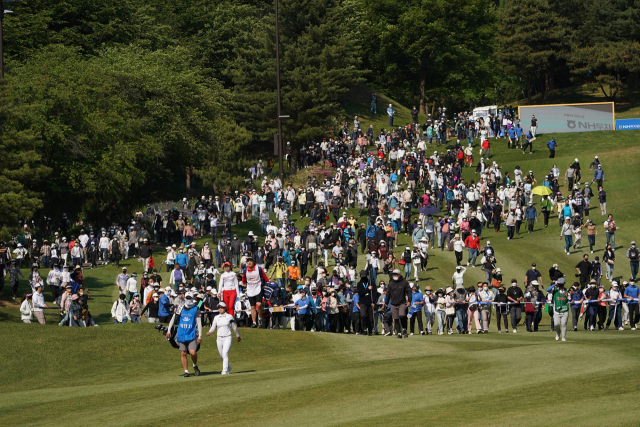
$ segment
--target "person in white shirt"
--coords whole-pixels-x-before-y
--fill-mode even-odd
[[[482,282],[482,287],[478,294],[479,301],[486,303],[480,305],[480,312],[482,327],[482,333],[488,333],[490,322],[491,317],[492,303],[494,299],[494,294],[491,290],[490,292],[488,283]],[[480,283],[478,283],[479,289],[480,287]]]
[[[223,267],[224,273],[221,274],[218,286],[218,290],[219,300],[227,305],[229,313],[232,317],[234,314],[235,302],[240,293],[237,275],[232,271],[230,262],[224,262]]]
[[[57,302],[60,295],[60,289],[61,279],[62,273],[61,273],[59,265],[54,265],[52,269],[49,272],[46,279],[46,283],[51,289],[54,304]]]
[[[36,318],[40,324],[46,324],[46,320],[43,309],[48,309],[47,305],[45,304],[44,295],[42,294],[43,286],[42,282],[38,282],[36,285],[36,290],[32,297],[33,307],[33,312]]]
[[[227,375],[231,369],[229,365],[228,355],[230,348],[232,339],[231,328],[235,334],[237,342],[241,341],[237,328],[234,317],[227,313],[227,306],[223,301],[218,304],[219,315],[215,317],[210,329],[206,335],[209,336],[217,329],[217,345],[220,356],[223,362],[222,375]]]
[[[463,286],[464,281],[463,277],[466,271],[466,268],[462,266],[457,266],[455,271],[452,276],[453,281],[456,286],[456,289]]]
[[[18,268],[22,268],[22,262],[28,252],[23,246],[20,242],[19,244],[18,242],[17,247],[14,251],[13,249],[13,254],[15,254],[16,263],[18,266]]]
[[[32,323],[33,317],[32,312],[32,308],[29,300],[32,296],[32,294],[24,294],[20,307],[21,319],[24,323],[28,323],[28,324]]]
[[[125,298],[126,298],[125,294],[120,294],[119,299],[115,301],[113,305],[111,310],[111,314],[115,324],[123,323],[127,323],[127,320],[131,320],[129,312],[129,304],[125,302]]]
[[[137,273],[134,272],[128,280],[127,279],[126,285],[127,297],[127,301],[130,302],[133,297],[133,295],[138,293],[137,284]]]
[[[84,261],[86,264],[87,260],[87,246],[89,239],[89,237],[84,230],[81,230],[81,234],[78,237],[78,241],[79,239],[81,249],[83,253]]]
[[[105,232],[102,232],[102,236],[99,241],[99,248],[102,255],[102,260],[104,265],[108,265],[108,251],[110,239],[107,237]]]
[[[432,294],[432,290],[430,286],[426,286],[424,292],[424,305],[423,309],[425,316],[425,321],[426,325],[427,335],[432,335],[432,329],[435,323],[436,299]]]
[[[127,290],[127,284],[130,277],[127,273],[127,268],[123,266],[121,274],[118,275],[116,279],[116,284],[118,288],[119,294],[126,294]]]

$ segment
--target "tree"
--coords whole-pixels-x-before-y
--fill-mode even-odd
[[[324,136],[339,120],[342,115],[340,99],[354,83],[360,81],[364,71],[359,70],[358,46],[350,25],[353,20],[348,4],[341,0],[285,0],[280,2],[281,8],[280,19],[282,112],[291,116],[291,120],[284,125],[284,137],[298,143]],[[233,112],[240,124],[251,132],[253,142],[264,144],[272,141],[277,128],[276,115],[275,32],[275,18],[271,11],[236,39],[234,58],[226,72],[233,84]]]
[[[532,87],[532,79],[541,78],[542,102],[544,103],[553,77],[553,73],[568,51],[568,46],[571,24],[570,20],[562,14],[561,0],[513,0],[503,3],[500,12],[500,23],[498,35],[499,51],[498,55],[501,62],[507,66],[509,72],[521,77],[526,80],[528,101],[531,105]]]
[[[368,29],[363,35],[363,43],[365,54],[365,65],[371,68],[377,82],[405,102],[419,98],[421,112],[426,114],[426,105],[429,101],[442,103],[446,100],[476,97],[485,90],[483,83],[490,74],[490,67],[485,65],[492,54],[495,25],[495,9],[490,0],[464,0],[453,5],[445,0],[359,0],[369,24]]]
[[[7,129],[0,134],[0,155],[2,159],[0,163],[0,228],[3,235],[6,228],[13,228],[17,226],[18,220],[33,216],[35,212],[43,206],[42,193],[38,191],[39,184],[50,175],[50,169],[41,163],[41,157],[37,151],[43,143],[29,130],[21,130]],[[4,107],[0,113],[0,119],[4,123],[9,119],[12,113],[10,108]]]
[[[630,0],[605,0],[596,2],[588,0],[581,10],[578,28],[575,31],[571,51],[567,58],[577,83],[585,83],[600,90],[607,99],[615,101],[617,93],[625,86],[625,79],[632,75],[636,77],[640,71],[640,26],[638,22],[640,18],[640,6],[637,2]]]
[[[221,124],[233,122],[226,116],[225,92],[218,82],[204,76],[200,68],[193,65],[188,52],[183,47],[150,52],[136,46],[104,49],[95,56],[82,55],[79,48],[50,46],[23,65],[15,66],[7,77],[9,108],[17,108],[23,113],[5,123],[8,129],[29,130],[43,140],[42,153],[43,162],[55,171],[51,178],[39,184],[46,194],[45,203],[50,208],[57,206],[57,201],[72,194],[74,203],[84,211],[85,218],[119,218],[127,215],[133,207],[166,194],[174,176],[182,176],[187,165],[197,169],[219,160],[212,154],[229,151],[242,153],[244,141],[241,129],[233,133],[220,132]],[[242,172],[232,169],[231,175]]]

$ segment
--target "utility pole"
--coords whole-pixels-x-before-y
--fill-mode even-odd
[[[275,33],[276,55],[276,72],[277,94],[277,109],[278,121],[277,119],[278,131],[277,138],[279,162],[279,175],[282,185],[284,186],[283,172],[284,172],[283,162],[284,150],[284,145],[282,135],[281,110],[281,98],[280,75],[279,46],[279,25],[278,4],[278,0],[275,0]]]
[[[0,3],[2,10],[0,14],[0,79],[4,79],[4,71],[3,48],[3,22],[4,14],[14,14],[12,10],[4,9],[4,4],[6,3],[19,2],[23,0],[1,0]]]

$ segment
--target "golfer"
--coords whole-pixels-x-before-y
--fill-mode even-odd
[[[561,335],[562,341],[566,341],[566,334],[568,318],[569,317],[568,294],[564,287],[564,279],[560,277],[557,282],[548,288],[547,292],[552,293],[552,297],[554,314],[554,322],[556,333],[556,340],[559,340]]]
[[[211,328],[207,333],[207,337],[217,329],[217,345],[220,356],[223,362],[223,368],[221,372],[222,376],[228,374],[231,369],[228,360],[228,355],[232,340],[231,327],[236,335],[237,342],[241,341],[234,318],[234,317],[227,313],[227,305],[223,302],[218,303],[218,310],[220,314],[214,318]]]
[[[178,328],[175,339],[179,346],[184,373],[183,378],[190,377],[187,362],[187,353],[191,354],[195,376],[199,375],[200,371],[197,365],[197,350],[198,346],[202,341],[202,323],[200,311],[194,300],[192,292],[187,292],[185,296],[185,303],[181,309],[178,307],[168,327],[169,332],[165,335],[168,340],[171,336],[171,331],[177,315],[178,317]],[[196,325],[198,335],[196,340]]]

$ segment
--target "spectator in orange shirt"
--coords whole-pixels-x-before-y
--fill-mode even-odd
[[[292,265],[287,268],[287,273],[290,284],[292,288],[293,289],[297,288],[297,282],[300,277],[300,271],[298,267],[296,265],[294,261],[292,261],[291,264]]]

